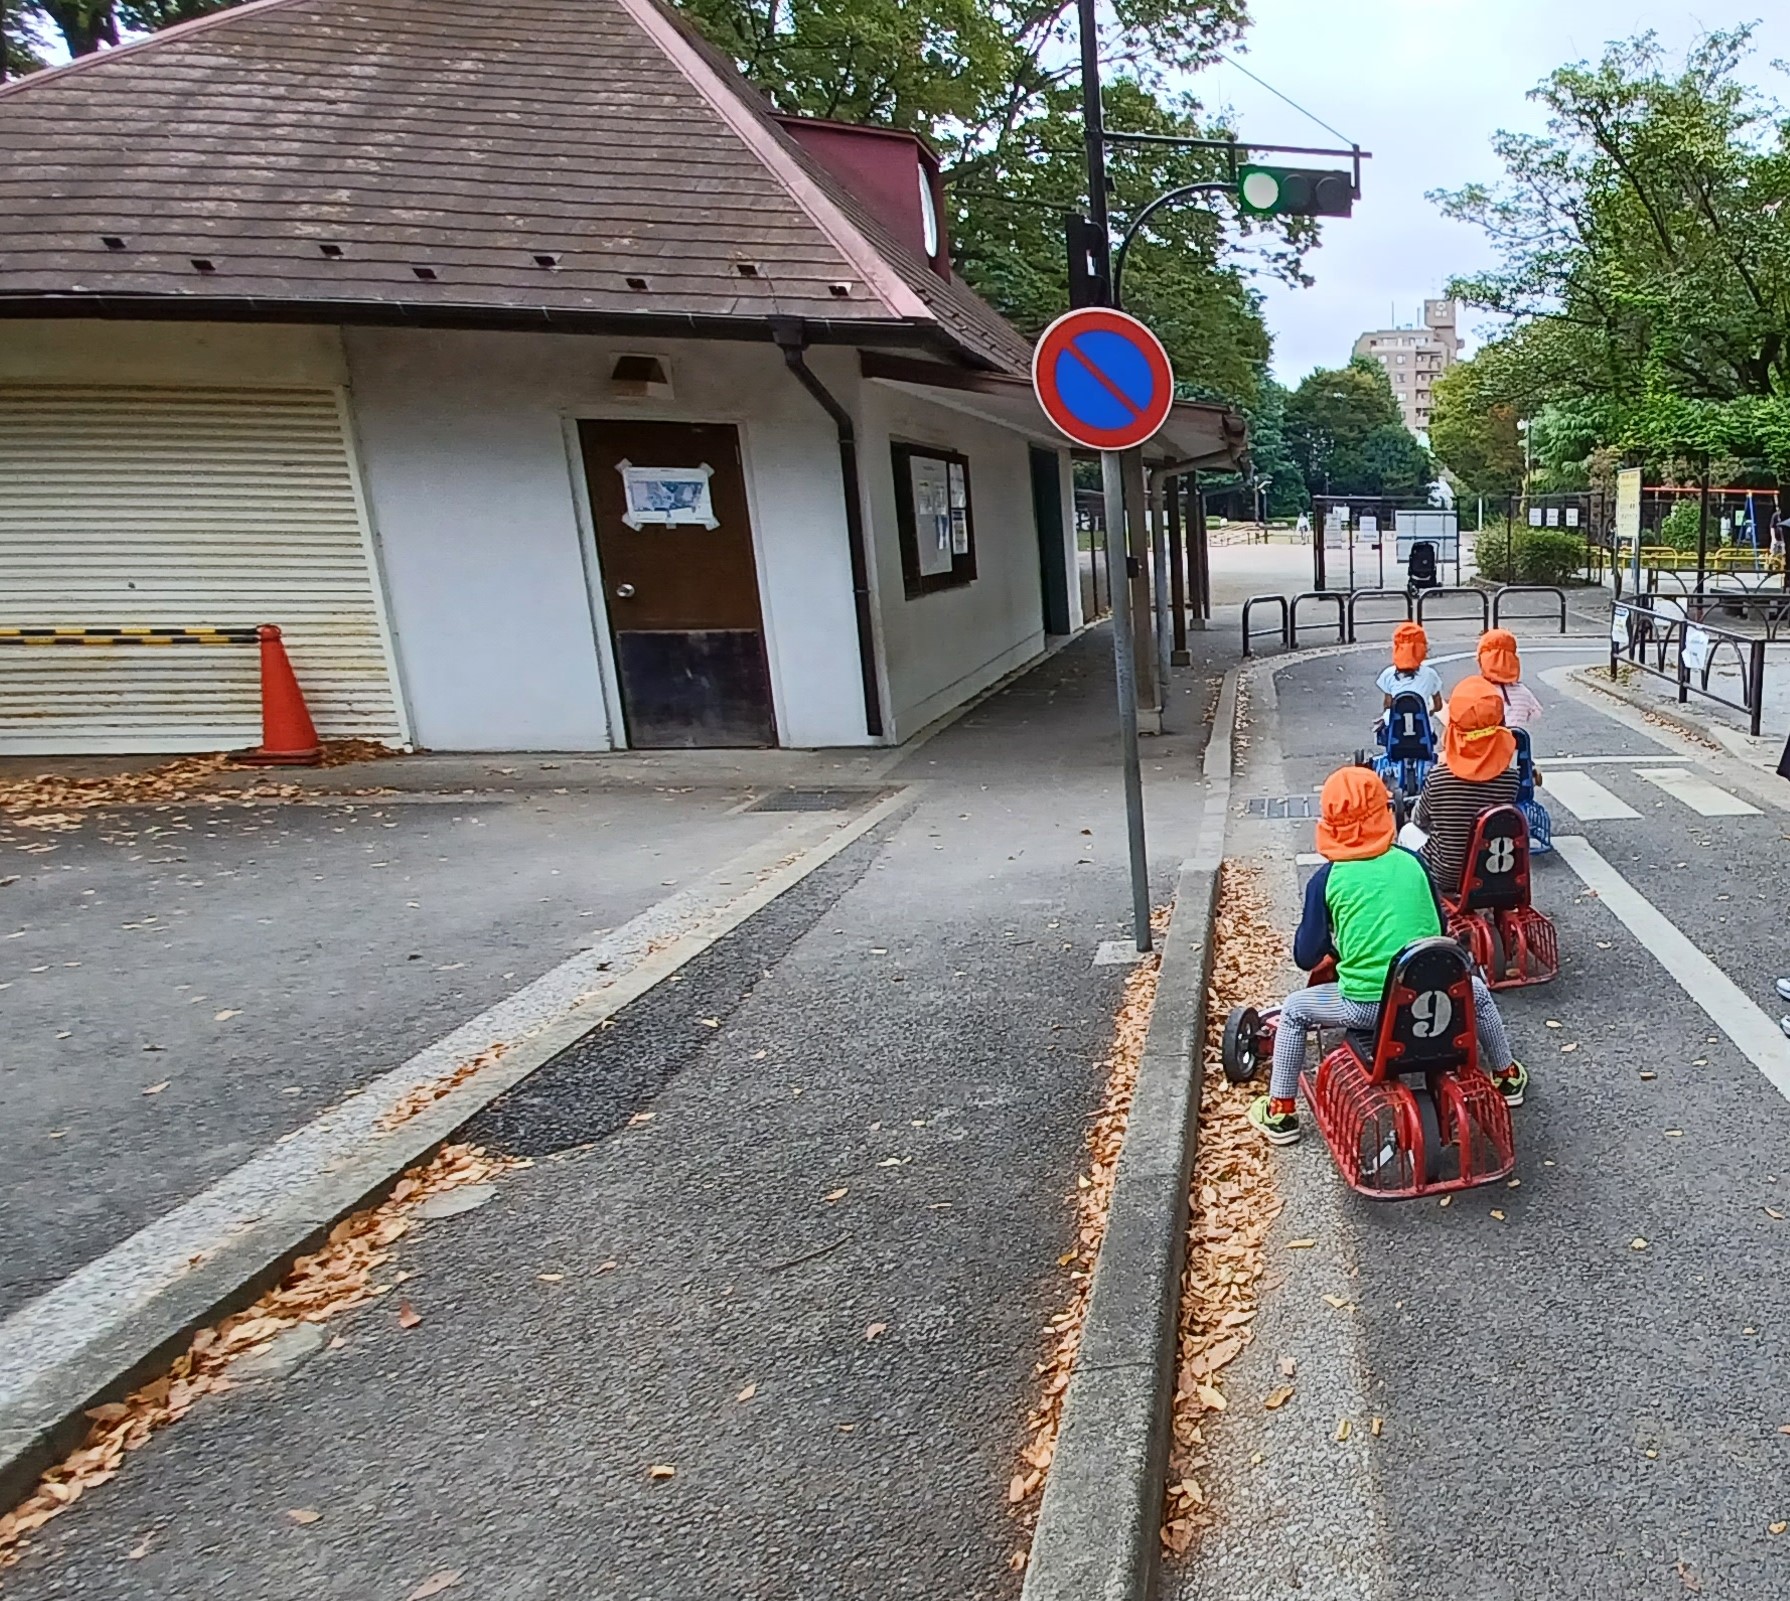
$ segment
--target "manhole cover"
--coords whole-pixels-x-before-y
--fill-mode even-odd
[[[749,812],[814,812],[851,810],[881,798],[890,792],[886,789],[868,788],[793,788],[765,795],[743,809]]]
[[[1318,803],[1319,797],[1313,793],[1277,797],[1256,797],[1248,799],[1245,807],[1246,815],[1273,820],[1310,820],[1319,816]]]

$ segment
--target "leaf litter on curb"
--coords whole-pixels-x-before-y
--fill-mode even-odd
[[[1020,1465],[1011,1477],[1007,1497],[1025,1522],[1028,1540],[1036,1515],[1039,1495],[1052,1461],[1064,1403],[1082,1332],[1095,1262],[1105,1232],[1110,1201],[1155,994],[1160,956],[1154,953],[1127,973],[1109,1052],[1099,1066],[1106,1076],[1101,1105],[1092,1119],[1087,1140],[1088,1166],[1075,1180],[1076,1248],[1058,1260],[1069,1274],[1067,1305],[1046,1324],[1047,1351],[1034,1370],[1042,1388],[1027,1420],[1027,1443],[1019,1450]],[[1168,908],[1161,908],[1152,916],[1152,926],[1159,935],[1168,927]],[[1014,1571],[1024,1570],[1030,1554],[1024,1547],[1010,1559]]]
[[[92,1426],[83,1444],[42,1475],[34,1492],[0,1518],[0,1570],[17,1560],[28,1537],[91,1490],[117,1476],[126,1454],[145,1444],[158,1429],[180,1420],[202,1397],[235,1387],[227,1372],[234,1362],[269,1345],[278,1335],[301,1323],[323,1324],[378,1297],[384,1288],[375,1282],[376,1270],[389,1260],[392,1247],[412,1228],[412,1212],[425,1200],[472,1183],[485,1183],[527,1164],[526,1160],[491,1156],[477,1146],[457,1144],[443,1147],[430,1162],[406,1172],[382,1204],[356,1213],[335,1225],[321,1250],[298,1258],[279,1283],[244,1310],[198,1332],[164,1374],[119,1400],[89,1410]]]
[[[1249,1344],[1267,1262],[1267,1237],[1281,1209],[1269,1147],[1249,1128],[1245,1112],[1259,1085],[1231,1086],[1223,1075],[1219,1047],[1224,1021],[1232,1005],[1262,1003],[1279,985],[1287,956],[1284,938],[1271,922],[1268,899],[1257,873],[1236,861],[1223,864],[1219,895],[1226,912],[1215,929],[1207,1004],[1204,1073],[1196,1162],[1191,1184],[1189,1234],[1181,1300],[1170,1462],[1160,1538],[1167,1553],[1182,1555],[1218,1513],[1207,1495],[1189,1492],[1209,1465],[1205,1432],[1212,1418],[1229,1410],[1221,1385],[1224,1370]],[[1275,1412],[1294,1399],[1295,1386],[1283,1382],[1261,1404]],[[1288,1250],[1311,1250],[1314,1240],[1289,1241]]]

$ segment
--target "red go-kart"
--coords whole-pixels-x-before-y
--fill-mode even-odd
[[[1445,903],[1447,933],[1465,943],[1493,990],[1545,983],[1559,975],[1557,932],[1551,920],[1531,906],[1530,843],[1527,818],[1515,805],[1503,805],[1483,812],[1476,821],[1457,895]]]
[[[1378,1027],[1373,1032],[1349,1031],[1322,1059],[1316,1073],[1302,1072],[1301,1085],[1314,1119],[1346,1183],[1368,1197],[1388,1200],[1433,1195],[1499,1182],[1514,1169],[1515,1155],[1509,1108],[1478,1060],[1471,958],[1456,939],[1443,936],[1418,940],[1402,950],[1389,971]],[[1248,1007],[1233,1009],[1223,1030],[1222,1057],[1227,1079],[1247,1083],[1272,1055],[1279,1008],[1264,1013]],[[1313,982],[1327,981],[1321,968]]]

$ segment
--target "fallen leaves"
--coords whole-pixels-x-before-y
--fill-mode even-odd
[[[873,1342],[886,1332],[888,1325],[884,1322],[873,1322],[866,1328],[864,1337],[867,1342]]]
[[[505,1042],[495,1042],[485,1050],[461,1063],[449,1072],[415,1087],[398,1100],[378,1121],[377,1128],[382,1135],[394,1131],[445,1097],[485,1067],[497,1061],[509,1049]],[[219,1013],[219,1018],[236,1015]]]
[[[163,1080],[142,1089],[141,1094],[145,1096],[153,1096],[161,1094],[170,1086],[172,1080]]]
[[[1184,1554],[1216,1511],[1203,1499],[1184,1490],[1205,1463],[1205,1429],[1228,1409],[1219,1383],[1223,1369],[1248,1345],[1268,1258],[1268,1234],[1281,1209],[1270,1150],[1248,1127],[1244,1114],[1260,1085],[1231,1086],[1224,1078],[1219,1061],[1219,1037],[1230,1006],[1261,1003],[1280,987],[1286,956],[1284,939],[1271,921],[1266,897],[1255,874],[1235,863],[1225,864],[1219,893],[1226,912],[1216,931],[1206,1012],[1207,1032],[1197,1160],[1192,1183],[1187,1260],[1182,1287],[1171,1465],[1161,1528],[1162,1545],[1170,1554]],[[1280,1411],[1294,1395],[1294,1385],[1283,1382],[1263,1402],[1267,1411]],[[1308,1251],[1318,1246],[1315,1237],[1286,1242],[1286,1251]],[[1283,1359],[1281,1375],[1292,1378],[1292,1363]]]
[[[407,1594],[404,1601],[424,1601],[458,1584],[464,1570],[453,1570],[441,1570],[427,1577]]]
[[[321,1513],[313,1509],[305,1508],[289,1509],[286,1515],[293,1523],[303,1526],[308,1526],[321,1520]]]
[[[751,1401],[757,1393],[757,1384],[753,1382],[746,1385],[736,1396],[736,1401],[742,1403]]]
[[[676,1468],[667,1464],[655,1464],[648,1467],[647,1475],[650,1480],[657,1481],[668,1480],[675,1476]]]
[[[225,1022],[241,1015],[241,1009],[225,1009],[214,1013],[214,1021]]]
[[[280,1283],[242,1311],[198,1332],[164,1374],[120,1400],[89,1409],[91,1428],[84,1443],[40,1477],[36,1491],[0,1519],[0,1569],[16,1560],[27,1537],[120,1470],[125,1455],[146,1443],[157,1430],[180,1420],[202,1397],[232,1389],[229,1366],[300,1323],[322,1324],[376,1297],[375,1271],[389,1260],[391,1247],[411,1228],[410,1212],[425,1200],[470,1183],[485,1183],[526,1162],[489,1156],[478,1147],[458,1144],[443,1147],[430,1162],[404,1175],[384,1202],[338,1222],[318,1251],[297,1259]]]
[[[1101,1104],[1088,1129],[1088,1168],[1076,1177],[1076,1249],[1066,1253],[1058,1265],[1068,1268],[1069,1290],[1066,1305],[1045,1325],[1049,1346],[1035,1370],[1042,1389],[1027,1421],[1028,1440],[1019,1453],[1022,1465],[1009,1484],[1009,1503],[1026,1506],[1027,1518],[1036,1513],[1033,1498],[1043,1485],[1052,1461],[1064,1403],[1081,1338],[1095,1260],[1105,1233],[1109,1205],[1155,995],[1159,955],[1150,955],[1127,973],[1109,1050],[1100,1066],[1106,1076]],[[1168,926],[1165,909],[1151,920],[1159,933]]]
[[[842,1186],[826,1194],[823,1198],[827,1204],[832,1204],[844,1198],[849,1192],[849,1187]]]
[[[397,1320],[400,1327],[407,1330],[418,1326],[422,1321],[422,1316],[407,1299],[400,1302]]]
[[[1647,1249],[1649,1243],[1644,1237],[1636,1236],[1630,1243],[1630,1249],[1634,1251],[1642,1251]]]

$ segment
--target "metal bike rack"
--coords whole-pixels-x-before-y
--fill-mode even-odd
[[[1301,593],[1293,597],[1290,605],[1286,637],[1289,649],[1298,649],[1298,607],[1302,601],[1334,601],[1338,608],[1336,622],[1338,643],[1346,643],[1348,638],[1345,595],[1341,592],[1326,589]]]
[[[1410,593],[1403,589],[1365,589],[1352,591],[1348,599],[1345,616],[1345,643],[1356,643],[1356,609],[1362,599],[1387,598],[1399,600],[1404,605],[1404,620],[1412,619],[1412,601]]]
[[[1242,654],[1246,657],[1251,655],[1251,640],[1258,637],[1268,637],[1270,631],[1290,648],[1291,628],[1291,619],[1287,597],[1277,594],[1251,597],[1245,600],[1242,610]],[[1250,630],[1250,613],[1255,606],[1266,604],[1278,606],[1280,614],[1279,626],[1273,630]]]
[[[1506,599],[1513,595],[1539,594],[1554,596],[1558,603],[1560,634],[1567,633],[1568,600],[1564,590],[1557,586],[1533,585],[1510,585],[1501,587],[1494,593],[1491,604],[1491,626],[1496,627],[1500,625],[1503,605]]]
[[[1428,589],[1419,593],[1416,604],[1416,620],[1420,623],[1424,622],[1426,602],[1444,597],[1463,596],[1470,597],[1478,601],[1481,632],[1490,626],[1491,606],[1491,596],[1487,591],[1474,588],[1450,588]]]

